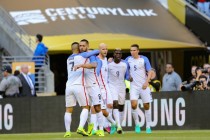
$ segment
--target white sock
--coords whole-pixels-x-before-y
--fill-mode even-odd
[[[97,117],[96,114],[91,114],[91,123],[95,124],[94,125],[94,128],[92,129],[97,130],[98,125],[97,121]]]
[[[149,107],[149,110],[145,110],[145,114],[146,122],[146,128],[150,128],[151,118],[151,109]]]
[[[133,108],[132,112],[133,118],[135,122],[136,127],[138,124],[139,126],[139,118],[137,113],[137,109],[134,110]]]
[[[70,132],[71,121],[72,121],[71,117],[71,113],[65,112],[64,119],[65,126],[66,130],[66,132]]]
[[[100,112],[95,115],[97,115],[97,119],[99,128],[99,130],[103,130],[103,115],[101,110]]]
[[[113,109],[111,108],[107,108],[106,111],[107,109],[107,113],[108,111],[111,116],[112,116],[113,112],[112,113]]]
[[[120,121],[121,126],[124,119],[124,111],[120,112],[119,111]]]
[[[106,117],[104,115],[103,118],[104,123],[103,127],[106,128],[109,126],[109,123]]]
[[[88,111],[89,113],[88,109],[82,109],[82,111],[80,115],[80,120],[79,127],[84,128],[84,126],[88,118]]]
[[[113,113],[115,120],[117,124],[117,127],[121,127],[119,115],[119,110],[117,109],[113,109]]]
[[[106,121],[107,120],[112,124],[116,124],[116,123],[113,119],[111,115],[110,114],[106,117]]]

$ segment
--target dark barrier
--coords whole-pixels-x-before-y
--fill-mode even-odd
[[[51,97],[29,98],[20,98],[4,99],[0,100],[0,133],[15,133],[38,132],[65,132],[63,120],[64,116],[65,108],[64,96],[58,96],[56,97]],[[171,92],[153,93],[154,102],[152,104],[152,123],[153,129],[194,129],[210,129],[210,91],[198,91],[193,93],[187,92]],[[134,122],[132,118],[131,107],[130,101],[127,100],[125,104],[125,121],[123,122],[124,130],[134,130]],[[81,109],[77,106],[74,110],[73,118],[72,122],[71,131],[75,131],[77,129],[79,122],[79,117]],[[145,128],[145,120],[142,101],[139,99],[139,105],[140,109],[138,111],[140,119],[141,125]]]
[[[209,33],[210,29],[210,20],[204,17],[196,11],[194,10],[195,8],[191,6],[187,5],[186,8],[186,26],[192,30],[192,32],[193,32],[204,42],[208,43],[208,47],[210,44],[210,37]]]

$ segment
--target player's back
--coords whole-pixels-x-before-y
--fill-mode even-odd
[[[74,70],[74,66],[77,65],[84,64],[87,60],[89,58],[84,58],[82,55],[78,54],[74,54],[70,56],[67,60],[67,64],[68,78],[68,82],[69,84],[67,85],[77,85],[86,84],[82,82],[84,81],[83,79],[84,77],[83,70],[84,69],[80,68],[75,71]]]
[[[142,55],[140,55],[138,59],[135,59],[131,56],[127,57],[126,60],[129,66],[130,72],[131,77],[133,78],[133,82],[131,82],[131,87],[132,85],[137,86],[142,86],[145,82],[147,78],[147,70],[148,72],[151,68],[150,62],[149,62],[148,58]]]
[[[122,61],[119,63],[118,64],[113,61],[114,62],[109,63],[108,66],[108,83],[115,86],[122,86],[124,87],[125,86],[124,79],[125,81],[125,76],[127,68],[127,64],[123,61]]]

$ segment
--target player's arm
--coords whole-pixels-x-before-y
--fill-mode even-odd
[[[88,59],[90,59],[90,63],[86,64],[76,65],[74,66],[74,70],[76,70],[80,68],[83,68],[92,69],[97,67],[97,63],[96,56],[92,56]]]
[[[123,61],[125,62],[127,67],[126,68],[125,79],[129,81],[130,79],[129,66],[127,62],[128,61]]]
[[[152,76],[151,65],[147,57],[144,57],[145,65],[145,69],[148,73],[148,75],[146,81],[143,85],[142,88],[145,89],[148,87],[150,81]]]
[[[86,58],[99,54],[99,50],[95,50],[88,52],[84,52],[80,54],[82,57]]]
[[[97,62],[96,73],[99,77],[101,71],[102,65],[102,61],[98,58],[96,57]]]

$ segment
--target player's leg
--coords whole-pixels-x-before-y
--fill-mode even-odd
[[[120,120],[120,122],[121,126],[124,119],[124,107],[125,101],[126,91],[124,90],[119,90],[118,95],[119,110]]]
[[[84,126],[87,121],[89,113],[90,108],[89,103],[89,97],[87,93],[86,88],[83,86],[78,85],[74,87],[75,92],[74,93],[77,100],[79,104],[82,108],[82,110],[80,114],[80,119],[79,126],[77,130],[77,133],[82,135],[84,136],[88,136],[88,133],[85,132],[84,127]]]
[[[95,135],[98,129],[97,130],[98,125],[96,113],[94,107],[95,106],[91,106],[91,123],[92,124],[88,125],[88,133],[90,133],[91,131],[92,135]],[[91,128],[91,126],[93,123],[93,128]]]
[[[94,86],[89,88],[88,87],[88,92],[91,99],[93,105],[96,112],[97,121],[98,123],[99,131],[97,131],[97,134],[100,136],[104,136],[103,125],[103,114],[101,108],[102,97],[101,92],[99,86]]]
[[[65,137],[70,137],[71,135],[70,127],[71,127],[72,116],[73,110],[73,106],[77,105],[76,104],[76,99],[74,95],[71,87],[66,86],[65,94],[66,110],[64,117],[64,121],[66,132],[64,136]]]
[[[132,87],[131,85],[130,92],[130,98],[132,110],[132,115],[135,122],[135,131],[136,133],[140,133],[141,132],[139,119],[137,111],[138,100],[139,96],[139,91],[137,90],[140,90],[136,87]]]
[[[144,91],[142,88],[140,95],[143,102],[145,112],[146,124],[146,133],[151,133],[150,122],[151,124],[151,108],[150,103],[152,102],[152,98],[151,93],[149,87],[147,87]]]

